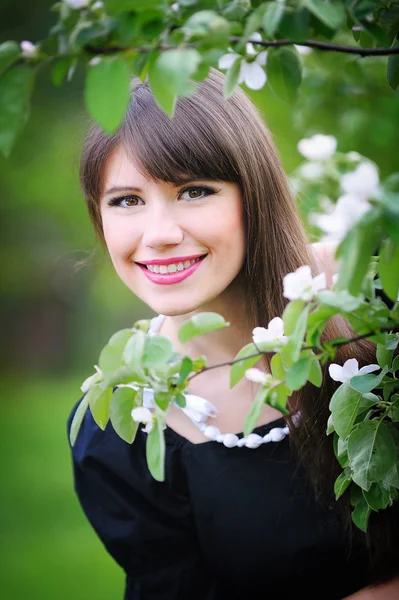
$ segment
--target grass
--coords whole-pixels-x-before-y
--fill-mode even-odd
[[[0,399],[2,431],[0,438],[0,451],[2,459],[2,489],[0,500],[2,551],[0,571],[2,599],[7,600],[68,600],[122,600],[124,587],[124,572],[108,554],[84,515],[73,489],[71,458],[66,433],[66,420],[71,409],[80,396],[79,387],[85,376],[66,379],[26,379],[22,376],[3,379]]]

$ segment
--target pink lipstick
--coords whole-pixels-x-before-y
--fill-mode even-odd
[[[198,256],[184,257],[179,257],[168,259],[160,259],[148,261],[141,263],[136,263],[137,265],[151,282],[161,285],[169,285],[178,283],[186,279],[198,269],[206,255],[196,255]],[[188,267],[176,272],[163,274],[150,271],[145,265],[149,264],[166,265],[195,259],[196,258],[201,258],[199,260]]]

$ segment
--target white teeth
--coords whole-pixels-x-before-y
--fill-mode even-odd
[[[199,261],[201,257],[198,258],[177,263],[172,263],[168,265],[146,265],[148,270],[155,273],[165,274],[170,273],[174,273],[178,271],[181,271],[195,263]]]

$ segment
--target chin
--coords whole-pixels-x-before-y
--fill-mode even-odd
[[[144,300],[153,311],[159,314],[172,317],[175,316],[188,315],[189,319],[190,314],[195,311],[200,310],[204,303],[202,301],[188,300],[186,297],[185,299],[173,301],[173,303],[171,300],[162,302],[158,301],[150,302]]]

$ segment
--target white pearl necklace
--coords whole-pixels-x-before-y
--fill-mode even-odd
[[[181,409],[209,440],[218,442],[229,448],[238,447],[257,448],[263,444],[271,442],[278,442],[282,440],[289,434],[289,430],[288,426],[272,428],[268,433],[263,436],[253,433],[241,438],[237,434],[231,433],[221,433],[219,428],[207,423],[208,418],[214,418],[218,412],[217,408],[211,403],[203,398],[192,394],[184,394],[186,401],[186,407]],[[151,335],[156,335],[160,328],[166,316],[161,314],[151,319],[149,333]],[[143,406],[147,408],[154,408],[153,390],[149,389],[144,389]],[[293,416],[294,422],[299,417],[298,413]]]

